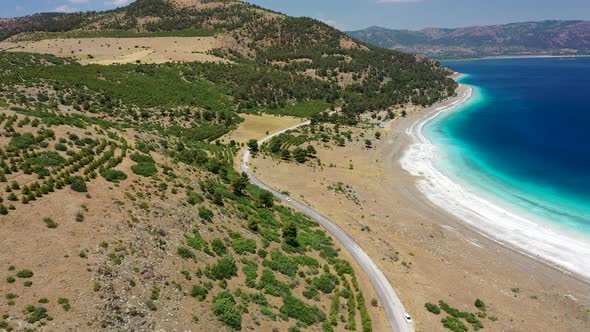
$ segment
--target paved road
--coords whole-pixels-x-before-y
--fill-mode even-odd
[[[389,282],[373,261],[361,247],[343,230],[333,222],[316,211],[301,203],[293,199],[287,200],[288,197],[271,188],[255,177],[249,167],[250,151],[246,150],[242,156],[241,165],[242,169],[248,176],[252,183],[262,188],[271,192],[278,198],[289,205],[299,210],[306,215],[315,220],[322,226],[345,247],[358,264],[365,272],[377,293],[381,304],[384,308],[393,331],[398,332],[414,332],[414,326],[406,321],[403,316],[406,311],[398,296]],[[260,144],[280,134],[292,129],[309,124],[309,121],[307,121],[274,133],[258,141]]]

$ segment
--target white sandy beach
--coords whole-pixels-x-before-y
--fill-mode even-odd
[[[458,106],[468,102],[473,90],[471,87],[463,85],[456,100],[448,104],[431,109],[426,116],[409,127],[406,131],[412,141],[400,161],[402,167],[413,175],[421,178],[417,183],[417,187],[430,201],[463,221],[468,225],[493,240],[512,246],[524,254],[536,259],[540,259],[568,273],[574,273],[583,278],[590,280],[590,243],[574,238],[547,225],[531,216],[523,216],[482,197],[479,193],[456,182],[443,172],[435,167],[435,161],[437,157],[437,148],[429,139],[424,136],[424,126],[429,122],[444,113],[454,111]]]

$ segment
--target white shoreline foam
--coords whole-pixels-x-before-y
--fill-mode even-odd
[[[469,87],[462,94],[449,104],[435,108],[424,118],[416,122],[406,130],[412,141],[400,160],[401,167],[413,175],[421,178],[416,184],[419,190],[432,202],[465,222],[469,226],[492,240],[508,245],[533,258],[542,260],[566,272],[570,271],[590,281],[590,244],[570,237],[533,220],[525,218],[492,203],[481,197],[474,192],[454,182],[435,167],[436,147],[423,134],[424,126],[444,112],[451,110],[471,99],[473,89]]]

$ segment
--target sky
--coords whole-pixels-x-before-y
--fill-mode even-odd
[[[319,19],[342,30],[356,30],[375,25],[395,29],[418,29],[428,27],[458,27],[553,19],[571,19],[590,20],[590,0],[585,0],[250,0],[249,2],[294,16],[307,16]],[[86,10],[101,10],[113,8],[127,4],[130,0],[0,0],[0,17],[22,16],[38,12],[58,11],[63,12]]]

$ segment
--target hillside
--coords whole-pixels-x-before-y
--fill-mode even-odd
[[[426,59],[365,45],[322,23],[308,18],[294,18],[235,1],[142,0],[120,9],[104,12],[38,15],[1,21],[3,40],[0,44],[0,185],[4,188],[0,198],[0,276],[1,280],[0,329],[65,331],[244,330],[351,330],[366,331],[387,329],[379,302],[362,272],[318,224],[274,200],[271,194],[249,183],[248,178],[233,167],[239,151],[274,127],[312,117],[315,131],[357,125],[363,113],[399,115],[403,106],[421,107],[452,95],[456,86],[440,64]],[[300,160],[302,146],[308,148],[304,159],[318,161],[311,152],[328,138],[318,134],[288,145]],[[333,141],[341,141],[343,136],[335,133]],[[238,141],[228,138],[240,131]]]
[[[374,45],[408,52],[442,58],[453,57],[473,57],[519,55],[577,55],[590,53],[590,22],[580,21],[543,21],[537,22],[516,23],[503,25],[480,26],[452,29],[429,28],[417,31],[401,30],[391,30],[379,27],[371,27],[364,30],[347,32],[350,36]]]

